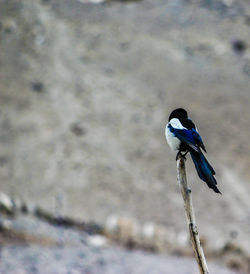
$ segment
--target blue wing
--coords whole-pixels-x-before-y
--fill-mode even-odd
[[[201,137],[197,131],[194,128],[190,129],[180,129],[174,128],[170,123],[168,126],[170,130],[174,135],[176,137],[181,141],[185,143],[195,150],[195,151],[200,152],[200,146],[205,152],[206,150]]]

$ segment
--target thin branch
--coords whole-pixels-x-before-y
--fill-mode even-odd
[[[185,163],[185,158],[181,156],[179,156],[177,160],[177,180],[181,188],[181,190],[184,202],[184,206],[189,230],[190,238],[195,255],[198,266],[201,274],[205,274],[209,273],[204,254],[200,241],[198,233],[198,230],[195,222],[195,218],[194,211],[192,203],[191,191],[188,187],[186,176]]]

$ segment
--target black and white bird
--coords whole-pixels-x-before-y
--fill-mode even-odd
[[[217,187],[217,182],[214,176],[215,172],[213,168],[209,163],[202,152],[201,149],[206,152],[206,150],[201,137],[198,132],[196,127],[192,121],[188,116],[187,111],[181,108],[178,108],[171,112],[168,122],[166,126],[165,133],[167,141],[170,147],[174,151],[178,151],[176,158],[177,160],[179,155],[181,155],[185,157],[188,152],[190,152],[193,161],[199,177],[207,184],[209,188],[213,189],[217,193],[221,193]],[[184,154],[181,153],[184,152]]]

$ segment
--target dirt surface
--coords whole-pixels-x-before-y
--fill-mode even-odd
[[[63,248],[57,247],[51,248],[31,246],[18,246],[14,248],[9,246],[4,248],[1,252],[1,258],[0,273],[11,273],[15,274],[22,273],[58,273],[62,274],[67,273],[75,273],[116,274],[118,273],[125,274],[129,273],[134,274],[154,273],[169,274],[198,274],[197,267],[194,261],[187,259],[163,256],[158,256],[137,251],[130,252],[117,248],[93,249],[84,246],[76,248]],[[237,274],[238,272],[227,270],[221,266],[211,264],[210,268],[212,273],[223,274]]]
[[[36,273],[47,274],[51,273],[55,274],[72,273],[115,274],[119,273],[124,274],[142,274],[147,273],[176,274],[193,274],[198,273],[198,269],[194,259],[190,259],[149,253],[141,250],[126,250],[117,246],[111,245],[106,238],[96,235],[90,235],[83,231],[75,230],[68,227],[51,225],[45,222],[29,216],[18,216],[17,218],[8,220],[0,218],[2,224],[9,225],[9,229],[0,231],[0,241],[1,245],[0,254],[0,273],[6,274],[13,273],[17,274]],[[227,269],[223,266],[209,261],[209,266],[211,273],[224,274],[237,274],[241,273]]]
[[[0,130],[0,189],[14,198],[36,204],[49,211],[71,216],[80,220],[93,221],[104,224],[111,214],[133,218],[142,222],[151,222],[172,228],[180,239],[187,232],[181,197],[176,181],[176,168],[175,157],[167,146],[164,136],[164,130],[167,118],[172,109],[181,106],[186,108],[197,125],[208,151],[208,157],[217,172],[218,185],[223,195],[216,195],[201,182],[188,158],[188,177],[193,193],[193,200],[200,233],[206,240],[208,247],[221,247],[229,241],[236,240],[245,251],[249,253],[250,225],[249,118],[250,99],[249,94],[250,72],[249,26],[250,10],[247,1],[157,1],[147,0],[126,3],[115,1],[99,4],[73,0],[23,1],[0,1]]]
[[[125,274],[129,273],[134,274],[154,273],[169,274],[198,274],[197,267],[194,261],[187,259],[163,256],[158,256],[137,251],[130,252],[116,248],[96,249],[92,249],[87,247],[69,248],[56,248],[35,247],[27,246],[28,247],[19,246],[14,248],[10,247],[5,247],[1,252],[1,258],[0,273],[49,273],[58,273],[62,274],[67,273],[75,273],[116,274],[118,273]],[[211,273],[224,274],[236,274],[238,273],[225,269],[221,266],[211,264]]]

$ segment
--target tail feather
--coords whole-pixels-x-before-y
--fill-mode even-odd
[[[199,152],[193,151],[195,150],[190,150],[190,153],[196,169],[199,177],[202,180],[207,184],[209,188],[213,189],[216,193],[221,193],[217,187],[217,182],[214,176],[212,175],[215,175],[215,171],[214,170],[205,157],[201,151]]]

